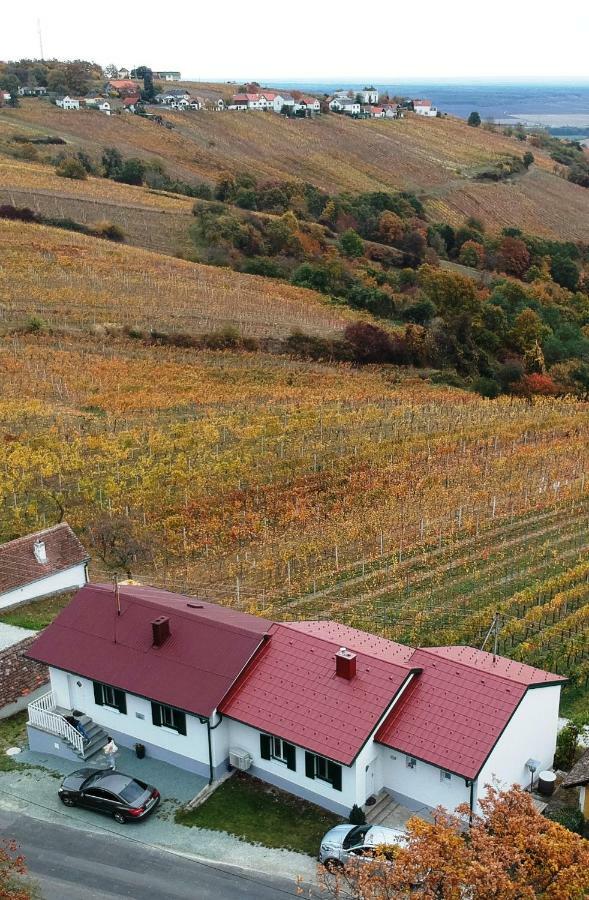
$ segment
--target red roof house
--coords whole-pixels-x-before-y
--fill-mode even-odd
[[[0,545],[0,608],[8,608],[24,602],[79,587],[87,581],[86,572],[89,555],[68,524],[64,522],[38,532],[21,537]]]
[[[232,609],[150,587],[121,585],[117,593],[111,585],[87,585],[34,643],[27,655],[50,668],[52,693],[40,716],[31,715],[30,745],[45,752],[56,752],[43,734],[47,716],[74,705],[124,746],[142,742],[150,754],[216,778],[228,763],[342,814],[383,789],[411,808],[474,804],[492,779],[529,785],[530,772],[551,766],[557,733],[559,691],[564,678],[468,647],[413,648],[334,622],[273,623]]]

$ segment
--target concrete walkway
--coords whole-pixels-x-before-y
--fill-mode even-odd
[[[138,760],[131,751],[121,749],[116,769],[157,786],[162,795],[162,802],[154,814],[142,822],[119,825],[108,817],[84,809],[64,807],[58,797],[57,790],[63,776],[89,763],[76,763],[53,756],[24,751],[17,758],[28,765],[8,772],[0,772],[0,810],[20,812],[45,822],[74,826],[89,833],[108,834],[124,837],[145,845],[177,853],[198,860],[217,862],[294,879],[300,875],[305,882],[316,882],[316,861],[305,855],[285,850],[274,850],[250,844],[226,833],[177,825],[173,820],[176,809],[195,796],[206,783],[205,779],[153,759]],[[98,754],[90,763],[97,767],[103,762]]]

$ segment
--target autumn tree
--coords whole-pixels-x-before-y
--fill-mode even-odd
[[[137,536],[135,526],[131,519],[125,516],[112,516],[105,515],[98,518],[88,527],[89,535],[99,556],[109,569],[115,571],[124,571],[128,578],[132,577],[131,570],[135,563],[145,559],[148,555],[148,549],[146,543]]]
[[[533,348],[536,343],[540,343],[547,334],[547,329],[542,320],[536,311],[530,308],[525,308],[517,317],[510,335],[511,340],[514,346],[520,351],[525,353]]]
[[[525,274],[530,264],[530,255],[527,247],[523,240],[513,237],[505,236],[501,242],[498,251],[498,260],[501,267],[505,272],[520,278]]]
[[[397,214],[388,210],[384,210],[379,219],[378,230],[379,238],[385,243],[389,243],[393,244],[401,240],[404,234],[405,228],[403,221]]]
[[[425,265],[419,270],[419,282],[425,294],[434,304],[439,314],[448,321],[464,314],[471,316],[479,313],[480,305],[474,281],[467,277],[448,271]]]
[[[354,900],[408,900],[417,896],[442,900],[556,900],[581,900],[589,890],[589,842],[537,812],[530,795],[515,784],[509,791],[488,787],[486,797],[480,801],[481,812],[472,815],[466,803],[452,814],[439,807],[433,814],[433,823],[415,817],[407,822],[407,842],[396,848],[377,848],[375,859],[349,862],[343,869],[319,873],[320,883],[330,897]]]
[[[7,839],[0,839],[0,900],[31,900],[33,893],[32,886],[23,878],[27,872],[24,856],[18,852],[18,847],[15,841]]]
[[[459,255],[459,261],[461,264],[475,268],[482,268],[485,261],[485,251],[483,245],[473,240],[467,240],[462,244]]]

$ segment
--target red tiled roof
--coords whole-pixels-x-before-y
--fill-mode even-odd
[[[210,716],[262,642],[271,622],[224,607],[150,587],[124,585],[120,587],[121,616],[117,616],[113,586],[90,584],[81,589],[71,602],[37,639],[30,651],[30,657],[47,664],[199,715]],[[163,614],[170,620],[170,636],[161,647],[153,646],[151,622]]]
[[[347,648],[355,652],[359,652],[389,662],[400,664],[406,664],[414,652],[414,648],[387,639],[331,620],[325,621],[316,620],[288,623],[289,627],[315,636]]]
[[[423,99],[423,100],[416,99],[413,102],[414,105],[423,106],[430,106],[432,105],[432,101]]]
[[[89,559],[89,555],[68,524],[65,522],[39,532],[13,540],[0,546],[0,594],[23,586],[85,562]],[[48,563],[38,563],[34,553],[34,546],[37,541],[44,542]]]
[[[316,102],[317,98],[305,95],[300,97],[299,103],[304,103],[308,105],[312,105]]]
[[[428,652],[477,669],[479,671],[492,673],[503,677],[511,681],[528,686],[568,680],[563,676],[557,675],[505,657],[499,656],[467,646],[443,646],[427,648]]]
[[[335,655],[341,646],[339,641],[326,640],[286,624],[275,624],[270,630],[270,638],[220,706],[221,712],[252,727],[268,732],[349,766],[411,673],[411,668],[357,652],[357,675],[350,681],[336,675]]]
[[[123,101],[123,106],[130,106],[135,104],[139,102],[139,96],[129,96],[131,97],[124,98]]]
[[[233,95],[233,99],[234,103],[241,103],[251,101],[258,101],[261,95],[256,93],[244,93]]]
[[[525,685],[488,672],[483,672],[437,655],[428,650],[417,649],[411,657],[410,665],[422,667],[422,673],[408,689],[376,734],[375,740],[397,750],[469,779],[476,777],[527,690]]]

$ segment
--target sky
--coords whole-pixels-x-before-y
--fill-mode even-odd
[[[161,0],[109,6],[107,13],[70,0],[29,0],[22,8],[13,3],[3,9],[0,24],[0,60],[40,56],[38,22],[40,18],[45,58],[82,58],[129,68],[144,64],[155,70],[180,69],[183,78],[200,80],[317,81],[369,81],[382,82],[455,79],[472,80],[589,80],[589,2],[585,0],[561,0],[557,5],[523,0],[495,0],[490,4],[471,0],[424,0],[416,7],[387,0],[374,0],[366,4],[334,2],[330,0],[299,0],[295,3],[226,1],[222,4],[177,0],[169,10]]]

